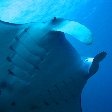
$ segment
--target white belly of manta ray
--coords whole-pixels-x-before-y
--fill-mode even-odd
[[[65,28],[56,28],[50,31],[51,25],[47,28],[45,24],[45,28],[33,27],[32,26],[28,29],[19,34],[18,36],[13,38],[11,43],[8,49],[9,55],[3,57],[7,57],[4,66],[0,68],[1,69],[2,77],[0,83],[0,111],[3,112],[82,112],[81,105],[81,93],[83,88],[86,83],[87,79],[91,76],[97,71],[98,67],[94,67],[105,57],[106,53],[104,52],[97,55],[94,59],[90,60],[90,58],[82,58],[72,46],[66,39],[63,32],[67,32],[73,35],[77,33],[72,33]],[[81,41],[85,43],[91,42],[86,39],[84,40],[81,38],[76,37]],[[52,22],[56,22],[55,18]],[[78,36],[81,35],[79,32]]]

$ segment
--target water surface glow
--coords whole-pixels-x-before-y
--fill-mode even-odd
[[[70,19],[70,15],[74,15],[74,16],[78,13],[80,8],[86,6],[90,0],[23,0],[11,0],[3,1],[4,0],[0,1],[0,14],[1,12],[0,18],[1,20],[13,23],[25,23],[37,21],[46,21],[56,16],[57,17],[62,17]]]

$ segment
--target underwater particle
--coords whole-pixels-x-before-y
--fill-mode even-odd
[[[65,102],[68,103],[68,99],[64,99]]]
[[[51,105],[46,101],[44,101],[44,104],[47,106]]]
[[[56,105],[59,105],[59,102],[55,102]]]
[[[6,81],[2,81],[0,84],[0,87],[3,89],[7,88],[8,85]]]
[[[48,90],[49,95],[51,95],[51,92],[48,88],[47,92]]]
[[[40,107],[36,105],[32,105],[30,109],[32,110],[36,110],[40,108]]]
[[[11,106],[15,106],[16,104],[17,103],[13,101],[11,104]]]

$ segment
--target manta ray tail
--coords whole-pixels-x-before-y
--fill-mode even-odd
[[[99,63],[106,57],[107,53],[103,51],[103,52],[100,53],[95,56],[93,60],[92,64],[89,70],[89,73],[91,76],[95,74],[97,71],[99,67]]]

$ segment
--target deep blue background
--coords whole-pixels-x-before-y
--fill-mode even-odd
[[[86,9],[82,11],[81,16],[79,15],[76,19],[90,28],[93,34],[94,42],[91,46],[88,47],[77,41],[75,41],[71,38],[69,39],[73,45],[77,48],[82,55],[87,56],[94,56],[98,53],[102,51],[106,51],[108,55],[107,56],[100,64],[100,68],[98,72],[92,77],[89,79],[87,84],[83,91],[82,98],[82,102],[83,112],[112,112],[112,0],[100,0],[97,2],[96,0],[96,3],[89,3],[88,7],[84,8]],[[82,18],[84,14],[85,15],[87,16],[84,18]],[[92,9],[94,11],[88,11]],[[94,10],[95,8],[95,12]]]

